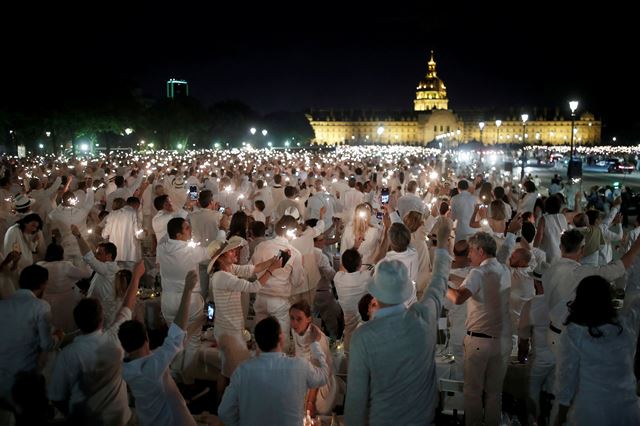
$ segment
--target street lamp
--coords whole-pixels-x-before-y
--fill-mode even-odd
[[[522,158],[521,175],[521,182],[523,181],[525,170],[525,152],[524,147],[525,149],[526,122],[529,118],[528,114],[522,114],[521,117],[522,122],[523,126],[523,132],[522,130],[523,138],[522,140],[523,144]]]
[[[578,101],[570,101],[569,104],[571,112],[571,132],[570,153],[570,161],[573,160],[574,154],[574,150],[573,146],[574,140],[574,131],[575,115],[575,111],[577,110],[579,103]]]
[[[480,143],[482,143],[483,135],[483,130],[485,126],[485,122],[482,122],[482,121],[478,123],[480,130]]]
[[[263,129],[261,133],[262,133],[263,136],[266,136],[268,133],[269,132],[265,129]]]
[[[502,121],[498,119],[499,120],[495,120],[496,128],[496,144],[500,143],[499,142],[499,129],[502,123]]]
[[[379,126],[376,131],[376,132],[378,136],[378,140],[381,144],[382,142],[382,134],[384,133],[385,129],[383,126]]]
[[[250,133],[253,135],[255,135],[256,131],[257,131],[255,127],[251,127],[253,128],[250,128]]]

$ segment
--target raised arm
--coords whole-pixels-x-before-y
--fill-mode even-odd
[[[133,271],[131,283],[129,285],[123,299],[123,307],[127,307],[129,310],[133,311],[136,302],[136,298],[139,286],[140,281],[145,272],[144,261],[140,260],[135,266]]]
[[[516,233],[521,229],[522,225],[522,216],[518,216],[511,221],[507,230],[507,235],[505,240],[502,245],[497,252],[496,257],[499,262],[508,266],[509,258],[515,247],[516,243]]]
[[[440,312],[444,297],[446,292],[451,264],[451,257],[449,253],[449,240],[452,228],[452,222],[447,218],[441,217],[435,226],[437,229],[437,247],[435,251],[435,258],[433,264],[432,278],[424,295],[420,305],[426,305],[431,302],[435,304],[435,309],[428,308],[427,313],[434,314]]]
[[[177,326],[186,331],[186,328],[188,321],[189,308],[191,299],[191,295],[194,288],[198,281],[198,276],[195,270],[190,270],[187,274],[185,278],[185,284],[182,296],[176,317],[174,322]]]

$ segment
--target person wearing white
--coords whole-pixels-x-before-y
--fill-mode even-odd
[[[56,206],[55,199],[58,193],[62,180],[60,176],[58,176],[50,187],[46,189],[43,186],[42,182],[37,178],[32,178],[29,183],[30,189],[29,196],[35,200],[35,204],[32,208],[33,212],[39,215],[45,223],[44,228],[48,230],[48,224],[49,220],[48,215]]]
[[[556,424],[583,425],[640,425],[640,401],[637,394],[637,382],[634,376],[634,357],[640,326],[639,279],[635,280],[627,289],[622,310],[617,314],[611,298],[610,284],[606,279],[598,276],[590,276],[581,280],[576,290],[574,300],[570,303],[566,327],[561,336],[556,374],[556,397],[560,408]]]
[[[81,256],[78,246],[70,230],[71,225],[77,226],[82,234],[87,235],[88,233],[86,222],[87,222],[87,217],[94,204],[94,193],[92,185],[87,185],[87,193],[85,198],[80,204],[72,193],[68,191],[63,194],[62,203],[49,213],[49,218],[51,222],[51,229],[58,229],[62,235],[62,241],[60,242],[64,249],[65,259],[71,260],[78,263]]]
[[[215,302],[216,312],[214,330],[214,335],[219,345],[221,362],[221,372],[224,377],[230,378],[238,364],[248,359],[250,355],[243,334],[245,327],[245,319],[242,306],[241,297],[242,293],[255,293],[259,291],[273,273],[279,268],[280,263],[275,257],[257,265],[237,265],[239,248],[246,243],[241,237],[233,236],[227,241],[215,240],[207,248],[211,258],[208,270],[210,276],[209,293]],[[247,280],[255,275],[264,271],[259,280],[253,281]]]
[[[518,231],[522,224],[522,220],[519,216],[510,223],[508,236],[498,253],[496,253],[496,240],[488,233],[480,232],[469,238],[469,258],[473,267],[459,289],[449,289],[447,296],[454,304],[461,304],[468,300],[467,313],[467,335],[464,341],[465,350],[464,371],[464,397],[465,423],[469,425],[482,424],[499,424],[501,412],[501,395],[503,382],[512,348],[511,331],[511,323],[509,313],[509,293],[511,282],[510,272],[505,264],[510,247],[516,242],[514,232]]]
[[[557,356],[557,350],[567,313],[567,303],[573,299],[577,286],[583,278],[593,275],[599,275],[609,281],[613,281],[623,276],[626,270],[633,262],[640,248],[640,241],[636,242],[627,253],[623,255],[621,259],[599,267],[581,265],[579,261],[581,257],[584,238],[580,231],[574,229],[564,233],[561,240],[562,257],[552,262],[549,268],[542,274],[542,283],[544,290],[544,298],[550,313],[550,323],[547,337],[551,349]]]
[[[113,200],[117,198],[121,198],[125,200],[132,196],[142,183],[144,177],[140,172],[134,182],[130,186],[126,186],[125,180],[123,176],[116,176],[115,181],[114,181],[117,187],[117,189],[112,192],[107,196],[105,210],[111,213],[112,209]]]
[[[179,217],[185,219],[187,218],[187,212],[181,208],[177,210],[174,207],[170,197],[167,195],[162,195],[154,198],[154,206],[159,212],[152,218],[152,225],[158,245],[164,236],[165,237],[167,233],[167,224],[171,219]]]
[[[415,192],[418,186],[416,181],[412,180],[407,184],[406,189],[406,193],[398,199],[397,205],[397,209],[401,218],[404,219],[406,214],[412,211],[416,211],[420,213],[423,213],[425,209],[424,203],[423,203],[421,198],[416,195]]]
[[[41,231],[43,222],[37,214],[32,213],[25,216],[9,228],[4,236],[4,252],[8,253],[14,250],[22,253],[17,264],[17,272],[18,274],[26,267],[33,264],[38,258],[42,258],[45,250],[44,243],[44,238]]]
[[[315,179],[315,193],[308,199],[306,212],[307,214],[307,219],[320,219],[320,211],[323,207],[325,210],[324,218],[327,218],[329,224],[334,216],[335,208],[335,201],[333,196],[327,192],[322,183],[324,182],[320,179]]]
[[[320,387],[328,382],[329,367],[319,342],[322,333],[315,325],[311,325],[312,330],[308,337],[313,341],[310,345],[312,357],[319,363],[320,367],[315,366],[305,359],[287,357],[283,351],[285,336],[280,327],[279,321],[272,317],[267,317],[258,323],[255,330],[256,340],[261,352],[258,356],[247,361],[239,366],[234,373],[218,408],[218,414],[225,426],[246,426],[263,425],[300,426],[303,422],[303,413],[304,399],[308,389]]]
[[[342,234],[340,249],[343,254],[347,249],[355,248],[361,255],[363,264],[370,265],[375,263],[374,257],[382,239],[382,230],[378,227],[371,224],[371,213],[370,209],[367,205],[361,204],[356,207],[355,214],[352,219],[346,226]]]
[[[536,189],[536,185],[531,181],[525,181],[523,184],[523,188],[525,192],[518,201],[517,214],[521,214],[525,212],[534,212],[534,208],[538,195]]]
[[[138,321],[128,321],[122,324],[118,333],[119,339],[128,356],[124,361],[122,375],[129,387],[136,402],[135,407],[138,422],[144,426],[171,426],[176,425],[195,426],[196,422],[186,406],[185,402],[169,372],[169,365],[178,353],[182,350],[186,334],[187,319],[191,293],[197,282],[197,274],[190,270],[186,277],[181,301],[175,322],[170,325],[168,335],[161,346],[152,352],[149,347],[149,340],[144,325]]]
[[[408,228],[401,222],[394,223],[389,226],[385,219],[385,235],[378,251],[375,259],[379,259],[381,253],[385,252],[382,260],[397,260],[401,262],[406,266],[414,289],[411,296],[406,302],[407,306],[417,301],[417,293],[416,284],[419,278],[418,276],[420,264],[418,254],[414,248],[410,246],[411,234]],[[389,251],[384,252],[387,247]]]
[[[360,205],[364,200],[364,194],[356,189],[355,188],[356,182],[355,178],[351,177],[348,182],[349,188],[344,193],[342,199],[343,204],[344,208],[343,219],[347,222],[353,217],[356,206]]]
[[[43,297],[51,306],[51,321],[54,326],[61,329],[67,334],[77,329],[73,316],[73,307],[83,298],[79,291],[75,287],[75,283],[81,279],[91,277],[91,270],[85,267],[77,267],[72,262],[63,260],[63,250],[61,246],[52,243],[48,248],[45,260],[37,263],[39,265],[47,269],[49,276],[48,284],[44,292]]]
[[[289,240],[297,227],[297,222],[290,216],[284,216],[275,225],[276,236],[272,239],[264,241],[257,246],[251,260],[252,264],[256,265],[274,257],[281,251],[290,253],[290,257],[284,266],[269,276],[266,284],[257,295],[254,306],[257,322],[270,315],[277,318],[285,335],[289,336],[289,317],[290,297],[294,288],[298,288],[306,285],[307,280],[301,254],[296,248],[292,246]],[[286,349],[289,342],[285,342]]]
[[[60,352],[55,362],[48,388],[49,399],[64,413],[68,413],[71,424],[75,421],[84,424],[89,420],[97,424],[126,425],[132,415],[128,405],[127,387],[122,378],[122,359],[124,354],[117,336],[120,325],[131,318],[140,279],[144,273],[144,265],[140,262],[135,267],[131,283],[127,289],[122,305],[113,324],[104,330],[99,300],[89,298],[81,300],[74,310],[74,316],[82,333]]]
[[[92,278],[90,286],[87,292],[87,296],[97,298],[101,302],[103,311],[104,321],[104,325],[108,327],[112,324],[119,308],[116,298],[114,285],[115,275],[120,269],[114,259],[117,255],[117,248],[111,243],[102,243],[98,245],[95,256],[88,244],[83,238],[78,227],[72,225],[72,234],[76,237],[78,245],[84,261],[95,273]]]
[[[418,299],[422,295],[429,281],[430,277],[431,263],[429,249],[426,238],[427,234],[425,230],[423,216],[419,211],[412,210],[403,217],[403,222],[407,227],[411,233],[410,247],[415,248],[418,258],[418,273],[416,283],[416,288]]]
[[[210,258],[206,247],[188,242],[191,238],[191,229],[189,223],[184,218],[172,218],[167,225],[167,234],[163,240],[158,243],[156,262],[160,265],[160,271],[162,291],[161,308],[163,316],[169,324],[174,321],[180,302],[184,286],[184,278],[189,271],[198,271],[200,263]],[[176,362],[172,368],[175,374],[182,374],[185,382],[192,382],[191,369],[200,344],[201,328],[204,321],[204,301],[199,287],[191,291],[191,302],[189,310],[188,342],[185,348],[183,359]]]
[[[334,409],[338,392],[336,380],[334,375],[332,357],[327,336],[322,331],[319,343],[329,367],[327,383],[321,387],[309,389],[306,397],[305,406],[305,411],[313,418],[316,414],[325,415],[330,415]],[[310,344],[312,329],[311,325],[313,320],[310,306],[305,300],[294,304],[290,309],[290,319],[295,352],[293,353],[296,357],[305,359],[317,367],[321,367],[311,356]]]
[[[551,196],[546,200],[544,205],[545,213],[539,221],[535,239],[534,246],[538,247],[546,253],[546,259],[556,259],[561,256],[560,249],[560,237],[562,233],[569,229],[566,217],[560,212],[561,206],[561,202],[559,196]]]
[[[475,196],[468,191],[469,185],[466,180],[460,180],[457,185],[459,193],[451,198],[451,219],[456,221],[455,234],[455,242],[465,239],[472,234],[476,232],[469,224],[474,212],[477,200]]]
[[[358,303],[362,297],[367,293],[367,284],[371,277],[371,270],[367,269],[361,270],[362,264],[361,257],[356,249],[349,249],[342,254],[340,270],[334,275],[334,283],[338,297],[338,302],[344,314],[344,332],[343,339],[345,351],[349,350],[352,335],[360,322],[360,318],[358,308]]]
[[[271,217],[273,213],[274,205],[271,188],[269,188],[263,180],[259,179],[256,183],[256,189],[252,197],[253,200],[262,200],[265,205],[263,212],[265,219]]]
[[[406,267],[400,261],[384,261],[377,264],[375,278],[368,284],[368,289],[379,307],[373,318],[357,329],[353,336],[349,356],[347,388],[345,407],[345,425],[402,425],[433,424],[438,400],[435,364],[435,348],[437,340],[437,323],[446,288],[451,260],[448,251],[448,235],[452,230],[448,219],[439,226],[438,247],[435,251],[434,267],[431,281],[421,301],[408,308],[403,304],[413,291]]]
[[[540,394],[543,389],[548,393],[553,393],[553,386],[555,370],[555,358],[547,342],[547,332],[549,325],[549,313],[542,293],[524,303],[522,308],[518,330],[519,343],[518,348],[518,360],[523,363],[529,354],[529,341],[531,341],[531,349],[528,363],[530,364],[528,393],[529,397],[529,403],[533,405],[532,414],[536,417],[540,411]],[[542,291],[541,283],[538,288]]]
[[[11,398],[11,390],[17,373],[36,371],[38,367],[38,360],[42,352],[52,351],[62,338],[62,331],[52,332],[50,305],[40,298],[47,287],[48,272],[43,268],[37,265],[33,265],[24,269],[20,278],[20,288],[10,297],[0,301],[0,333],[2,340],[0,347],[0,399],[7,403]]]
[[[612,243],[620,241],[623,239],[622,216],[619,212],[619,207],[617,204],[619,199],[615,199],[614,206],[610,209],[609,213],[605,218],[600,225],[604,239],[604,245],[600,248],[598,258],[598,264],[603,265],[612,261],[613,257],[613,248]]]
[[[142,250],[140,242],[145,236],[144,231],[139,220],[137,210],[130,205],[126,206],[110,213],[106,219],[106,224],[102,232],[102,237],[110,241],[117,247],[117,255],[114,261],[133,262],[137,262],[142,259]]]

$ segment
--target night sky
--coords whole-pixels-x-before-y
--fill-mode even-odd
[[[147,97],[164,97],[165,81],[171,77],[189,80],[191,94],[207,105],[226,99],[239,99],[261,113],[283,110],[294,111],[318,108],[411,110],[417,83],[425,74],[430,49],[435,50],[439,74],[449,90],[450,109],[561,107],[568,111],[568,100],[575,97],[581,101],[580,110],[589,110],[605,122],[603,141],[618,135],[640,143],[640,124],[634,104],[639,97],[637,32],[636,13],[603,5],[585,11],[585,3],[575,4],[575,10],[558,3],[520,2],[498,7],[475,2],[471,7],[459,2],[445,8],[433,2],[407,3],[400,2],[360,3],[362,8],[346,2],[304,2],[275,6],[262,4],[182,1],[178,2],[119,3],[115,2],[9,6],[4,9],[2,24],[3,62],[1,74],[6,83],[2,103],[33,101],[60,96],[66,86],[73,85],[89,91],[119,81],[130,81],[140,86]]]

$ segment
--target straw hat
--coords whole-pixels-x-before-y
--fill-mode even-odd
[[[172,184],[173,188],[178,189],[184,189],[185,187],[185,183],[183,177],[178,175],[173,179]]]
[[[242,238],[238,236],[232,236],[229,240],[225,241],[221,240],[215,240],[208,245],[207,249],[209,258],[211,259],[208,266],[207,271],[210,274],[213,269],[216,260],[223,254],[239,247],[244,246],[247,242]]]
[[[404,302],[411,297],[413,290],[413,285],[409,277],[407,267],[401,262],[397,260],[387,260],[381,262],[376,266],[373,277],[368,284],[368,292],[378,300],[384,303],[391,305],[399,304]]]

